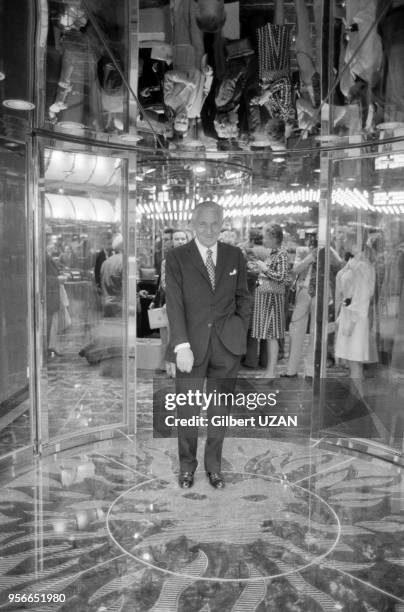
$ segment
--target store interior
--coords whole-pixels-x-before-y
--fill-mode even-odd
[[[404,610],[402,497],[404,368],[404,96],[400,50],[404,6],[402,2],[293,0],[223,2],[167,0],[86,0],[27,2],[22,12],[9,0],[0,0],[0,326],[0,547],[1,565],[0,608],[10,609],[9,592],[59,594],[59,599],[40,599],[35,610],[55,610],[167,612],[288,611],[399,612]],[[226,436],[222,468],[228,484],[223,492],[212,490],[200,468],[192,492],[178,489],[177,438],[160,430],[156,418],[159,392],[174,390],[175,364],[165,359],[170,330],[155,322],[165,302],[164,261],[168,250],[193,239],[192,209],[206,199],[224,206],[224,222],[220,240],[240,247],[248,264],[269,255],[262,239],[267,222],[281,226],[290,269],[284,340],[280,341],[276,374],[279,412],[299,416],[298,430],[240,433]],[[268,359],[266,343],[253,340],[250,330],[237,385],[242,392],[262,391]],[[312,253],[317,264],[299,275],[293,269]],[[258,279],[251,265],[248,280],[252,308]],[[354,302],[361,322],[343,315]],[[105,293],[107,267],[114,290]]]

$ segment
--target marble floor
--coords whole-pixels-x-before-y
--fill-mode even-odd
[[[129,436],[45,458],[15,474],[2,474],[0,484],[0,610],[119,612],[315,612],[340,610],[344,612],[404,612],[404,489],[402,466],[329,444],[325,440],[307,438],[288,440],[226,438],[222,466],[227,485],[223,492],[210,488],[202,469],[198,469],[192,490],[179,490],[176,478],[177,466],[176,439],[154,439],[146,429],[133,437]],[[39,603],[23,603],[30,594],[40,596]],[[198,451],[203,454],[204,439],[202,433]],[[10,602],[19,593],[22,603]]]
[[[59,336],[56,344],[57,354],[53,354],[47,359],[41,383],[41,437],[44,441],[68,436],[96,427],[110,426],[123,421],[123,394],[122,361],[116,358],[90,364],[87,360],[79,355],[79,351],[103,330],[104,337],[108,330],[100,323],[98,328],[86,329],[81,326],[73,326],[67,334]],[[319,388],[321,410],[313,424],[312,398],[312,383],[303,380],[304,356],[307,349],[307,336],[299,368],[299,379],[278,379],[277,383],[280,389],[284,407],[298,411],[300,417],[306,419],[307,431],[313,432],[313,427],[327,433],[347,438],[358,437],[373,441],[399,452],[403,451],[404,418],[396,408],[404,402],[404,377],[396,381],[391,379],[382,367],[365,372],[365,396],[360,402],[352,391],[347,369],[338,365],[329,369]],[[17,406],[15,418],[8,415],[0,420],[0,457],[30,444],[32,426],[29,411],[29,402],[26,398],[21,405]],[[142,429],[152,429],[152,398],[153,380],[166,378],[164,372],[138,369],[136,390],[138,426]],[[255,384],[262,371],[242,368],[240,372],[241,384]],[[283,358],[278,365],[278,376],[286,371],[287,360]],[[130,359],[129,369],[134,370],[134,361]],[[286,357],[288,353],[288,336],[285,345]],[[133,387],[130,392],[135,395]]]

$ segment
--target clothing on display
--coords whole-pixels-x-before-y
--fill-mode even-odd
[[[172,20],[173,26],[173,69],[166,72],[164,76],[164,103],[174,114],[174,128],[175,126],[175,117],[182,113],[186,114],[186,119],[194,119],[200,117],[202,107],[209,92],[213,81],[213,70],[207,63],[207,57],[204,50],[203,35],[196,23],[195,4],[192,0],[175,0],[173,6]],[[185,126],[181,131],[187,132],[189,126]]]
[[[350,260],[346,265],[341,284],[344,300],[341,307],[338,324],[338,328],[335,347],[335,357],[357,362],[370,362],[370,336],[369,311],[371,299],[374,294],[375,286],[375,270],[364,254],[360,253]]]
[[[261,95],[252,99],[250,103],[252,106],[256,105],[265,106],[271,118],[280,118],[286,122],[293,121],[295,117],[295,111],[292,101],[292,88],[290,76],[290,29],[286,26],[275,25],[269,23],[257,29],[259,73],[259,77],[262,90]]]
[[[355,81],[359,78],[371,87],[376,84],[380,76],[383,58],[383,54],[381,38],[374,26],[376,20],[377,0],[346,0],[346,22],[350,30],[343,60],[344,64],[349,64],[349,69],[341,73],[341,90],[347,98],[351,97]]]
[[[399,5],[390,10],[380,24],[380,30],[383,44],[384,56],[381,85],[381,90],[379,101],[384,108],[384,112],[382,116],[382,121],[389,122],[404,122],[404,81],[403,77],[404,65],[404,3],[400,2]],[[380,7],[379,11],[386,6],[379,1]],[[396,3],[390,3],[391,6]]]
[[[49,109],[49,117],[58,123],[67,122],[86,127],[94,127],[94,123],[100,119],[100,100],[98,95],[97,78],[97,55],[98,47],[91,32],[84,32],[72,29],[62,34],[60,45],[62,57],[62,63],[56,98]]]

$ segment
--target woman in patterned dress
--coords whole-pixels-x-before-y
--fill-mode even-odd
[[[284,338],[285,324],[285,288],[288,281],[288,257],[286,249],[282,247],[283,235],[282,228],[276,224],[265,224],[264,229],[264,244],[270,251],[266,261],[256,261],[252,264],[259,273],[258,283],[255,295],[251,337],[259,339],[266,339],[268,343],[268,365],[263,377],[271,379],[276,378],[276,368],[279,347],[278,340]]]

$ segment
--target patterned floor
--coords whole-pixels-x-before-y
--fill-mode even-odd
[[[79,327],[70,329],[69,333],[59,339],[56,347],[60,355],[51,354],[46,363],[46,375],[41,386],[41,410],[42,440],[55,439],[80,433],[93,427],[100,427],[122,422],[123,416],[123,392],[122,363],[118,358],[90,365],[85,358],[79,356],[79,350],[90,341],[94,333]],[[347,370],[340,365],[330,369],[320,391],[322,407],[320,417],[314,425],[326,432],[351,437],[364,437],[382,443],[388,447],[403,451],[404,419],[396,409],[404,400],[404,379],[392,382],[383,371],[367,371],[365,401],[359,401],[351,391]],[[29,415],[29,400],[24,401],[25,410],[19,405],[17,418],[8,420],[4,427],[0,425],[0,457],[30,444],[31,426]],[[312,399],[312,385],[300,379],[278,379],[283,406],[306,416],[308,429],[313,430]],[[141,428],[152,428],[152,414],[151,403],[153,378],[165,378],[165,373],[139,369],[136,390],[138,423]],[[240,382],[256,384],[256,377],[262,375],[262,370],[241,369]],[[286,360],[280,360],[277,374],[282,375],[286,368]],[[129,366],[133,371],[135,365],[131,358]],[[299,370],[303,372],[303,354]],[[286,340],[286,355],[288,350],[288,344]]]
[[[198,469],[193,490],[179,490],[176,480],[177,463],[175,439],[154,439],[145,431],[132,438],[123,438],[76,452],[50,457],[0,484],[0,610],[119,612],[315,612],[340,610],[344,612],[404,611],[404,557],[403,476],[401,467],[373,457],[327,447],[321,441],[225,438],[223,469],[228,483],[224,492],[209,488],[203,471]],[[37,603],[9,603],[11,594],[37,594],[43,599]],[[198,451],[204,452],[202,439]]]

